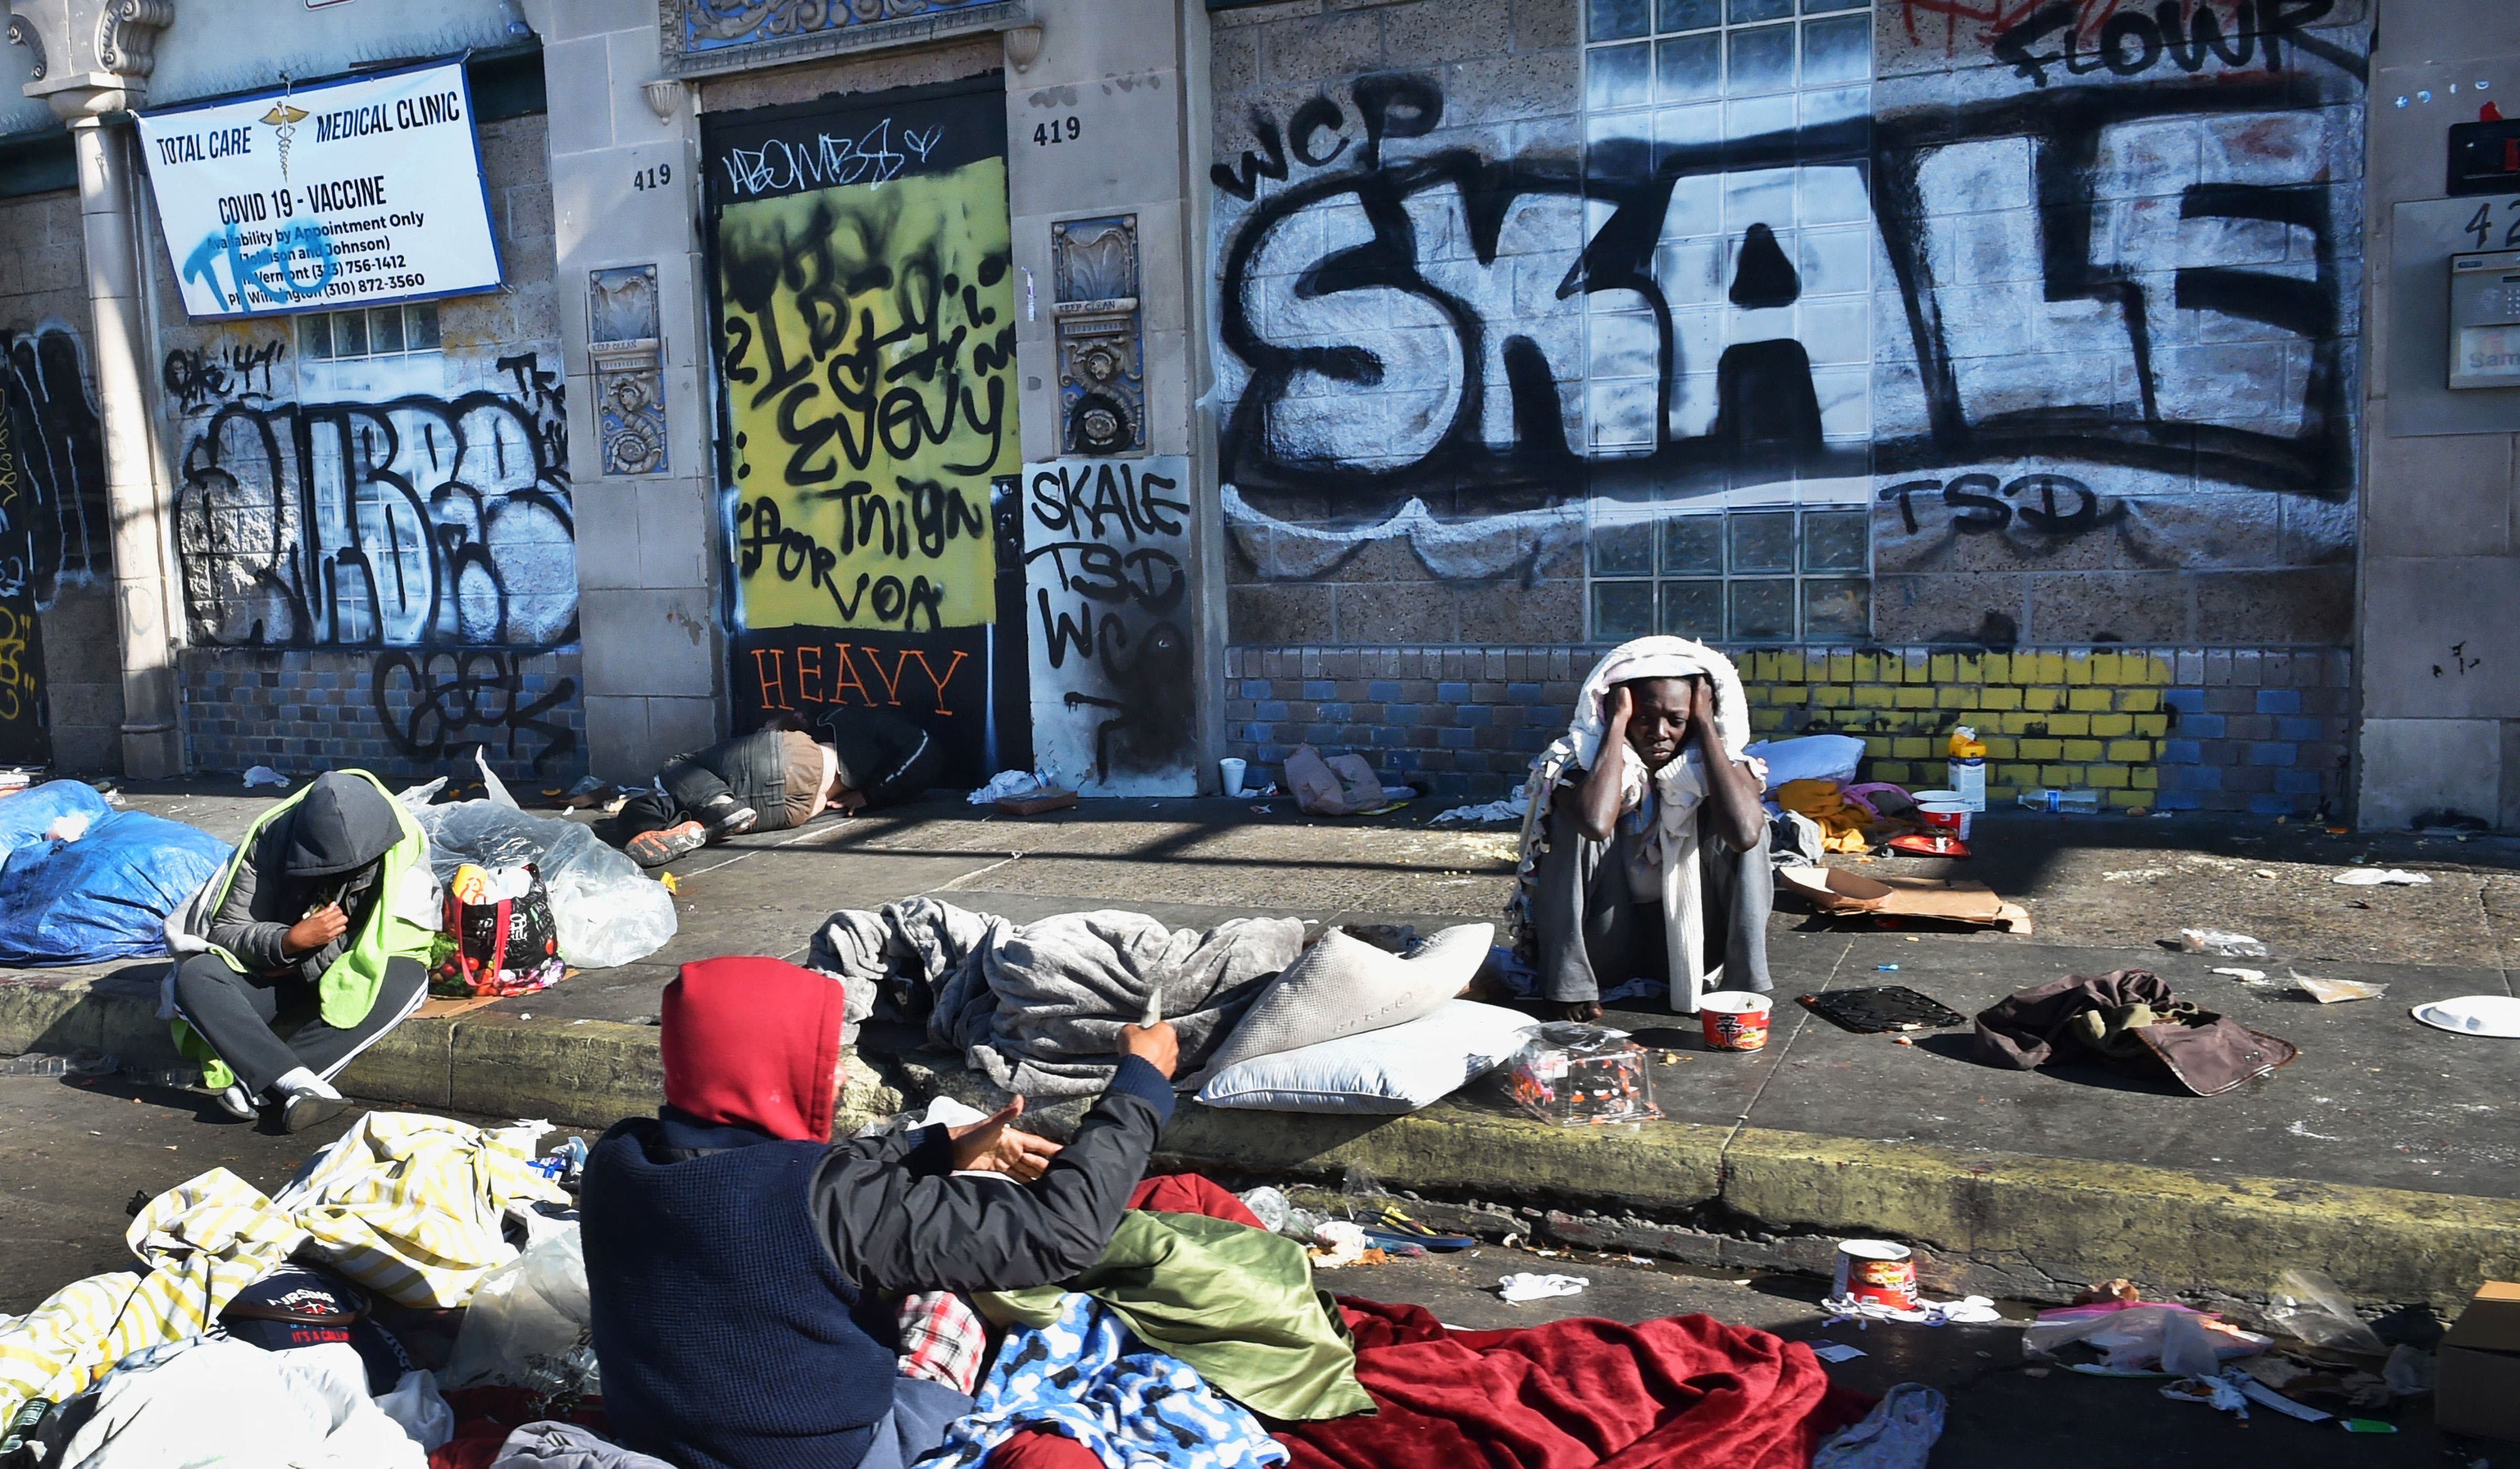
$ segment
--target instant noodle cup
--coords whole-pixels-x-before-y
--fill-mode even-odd
[[[1717,1050],[1753,1051],[1763,1049],[1769,1039],[1772,1003],[1767,996],[1748,992],[1723,991],[1701,996],[1698,1011],[1705,1040],[1710,1047]]]

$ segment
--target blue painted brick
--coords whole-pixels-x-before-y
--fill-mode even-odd
[[[2202,806],[2201,797],[2195,794],[2164,790],[2159,792],[2153,803],[2157,810],[2183,811],[2199,810]]]
[[[1264,679],[1247,679],[1240,682],[1239,696],[1246,699],[1258,700],[1268,698],[1273,690],[1271,681]]]
[[[1331,742],[1336,738],[1335,726],[1328,724],[1312,724],[1304,727],[1302,737],[1305,741],[1320,745]]]
[[[1285,701],[1271,700],[1258,703],[1254,710],[1254,718],[1266,721],[1284,721],[1290,717],[1288,705]]]
[[[2161,744],[2159,759],[2162,764],[2194,765],[2200,763],[2202,758],[2200,742],[2195,739],[2165,739]]]
[[[2297,690],[2286,689],[2261,689],[2256,695],[2256,709],[2260,714],[2291,715],[2301,713],[2301,696]]]
[[[1455,710],[1455,723],[1464,727],[1484,727],[1495,723],[1495,711],[1491,706],[1475,704],[1463,704]]]
[[[2165,705],[2183,714],[2201,714],[2205,708],[2205,694],[2202,689],[2170,689],[2163,691],[2162,698]]]
[[[2178,789],[2191,791],[2218,790],[2222,788],[2223,773],[2221,767],[2205,766],[2190,766],[2168,771],[2173,786]]]
[[[1458,749],[1472,748],[1474,741],[1474,733],[1471,729],[1455,727],[1436,730],[1438,748]]]
[[[2257,766],[2288,767],[2297,763],[2298,747],[2295,743],[2279,741],[2258,741],[2251,746],[2250,764]]]
[[[1242,727],[1242,738],[1255,742],[1264,741],[1272,737],[1273,726],[1265,723],[1252,723]]]
[[[1334,701],[1321,703],[1317,711],[1319,719],[1338,723],[1353,721],[1353,704],[1343,701]]]
[[[1375,728],[1373,732],[1373,743],[1379,747],[1396,748],[1406,745],[1409,737],[1409,732],[1401,727],[1385,725]]]
[[[1545,701],[1545,687],[1538,683],[1512,683],[1508,686],[1508,697],[1510,702],[1520,705],[1538,704]]]
[[[2296,795],[2318,795],[2322,788],[2322,781],[2318,772],[2295,769],[2279,771],[2275,779],[2276,790],[2282,793]]]
[[[1437,684],[1436,696],[1440,701],[1451,704],[1464,704],[1471,698],[1470,686],[1464,682],[1443,682]]]
[[[1402,686],[1398,681],[1381,680],[1370,682],[1368,688],[1368,700],[1387,703],[1399,700],[1404,697]]]
[[[2293,797],[2272,793],[2260,793],[2252,796],[2250,803],[2251,814],[2272,816],[2291,815],[2298,805]]]
[[[2225,715],[2183,715],[2177,725],[2182,734],[2198,739],[2217,739],[2225,737],[2227,725]]]
[[[2313,742],[2320,740],[2324,734],[2323,722],[2319,718],[2309,716],[2279,718],[2276,722],[2277,738],[2288,741]]]
[[[1553,734],[1548,728],[1526,727],[1513,732],[1512,745],[1515,750],[1535,753],[1544,749],[1552,742]]]
[[[1337,691],[1335,682],[1328,680],[1305,680],[1302,686],[1302,697],[1316,701],[1337,698]]]

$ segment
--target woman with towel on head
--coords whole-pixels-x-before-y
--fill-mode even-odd
[[[1741,755],[1749,736],[1745,698],[1733,663],[1700,643],[1660,635],[1624,643],[1598,662],[1581,687],[1570,728],[1534,764],[1518,866],[1523,943],[1552,1018],[1590,1020],[1602,1014],[1601,997],[1638,980],[1667,980],[1675,1012],[1695,1013],[1700,996],[1715,990],[1770,990],[1765,940],[1774,892],[1760,769]]]

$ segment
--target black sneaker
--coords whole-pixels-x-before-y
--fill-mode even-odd
[[[688,821],[670,827],[639,834],[625,844],[624,851],[643,868],[662,867],[704,846],[708,836],[699,823]]]
[[[352,1105],[346,1097],[327,1096],[307,1089],[288,1092],[280,1104],[279,1115],[283,1132],[293,1135],[337,1117]]]
[[[710,803],[698,815],[710,840],[714,840],[746,833],[754,827],[759,814],[752,808],[741,804],[731,795]]]

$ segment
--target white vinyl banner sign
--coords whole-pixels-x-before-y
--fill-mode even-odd
[[[158,208],[187,311],[195,318],[240,317],[435,297],[493,289],[502,279],[483,188],[469,87],[462,64],[452,62],[142,115],[138,124]]]

